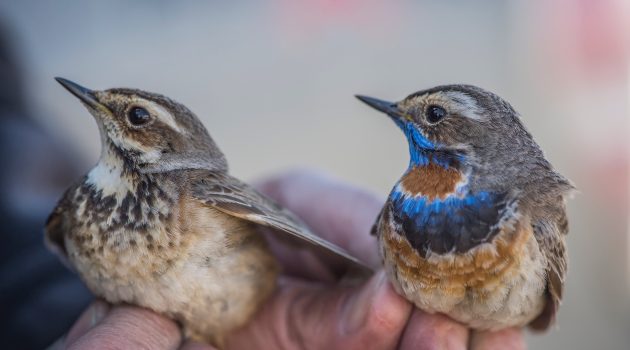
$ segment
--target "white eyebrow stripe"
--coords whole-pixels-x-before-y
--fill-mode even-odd
[[[479,113],[481,109],[475,100],[470,96],[464,93],[456,91],[449,91],[444,93],[461,108],[457,108],[456,112],[468,118],[475,120],[482,120],[486,119],[483,115]]]
[[[153,114],[160,120],[169,126],[174,130],[178,132],[182,132],[179,126],[173,117],[170,112],[160,105],[152,101],[145,100],[148,105],[149,112]]]

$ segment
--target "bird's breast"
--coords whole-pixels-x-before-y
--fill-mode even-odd
[[[379,225],[379,246],[386,270],[397,291],[425,311],[443,313],[474,328],[485,329],[496,329],[512,326],[521,326],[532,320],[541,310],[543,303],[545,260],[542,256],[532,232],[531,226],[527,220],[515,223],[513,227],[504,226],[491,243],[477,246],[464,254],[431,254],[422,257],[406,238],[396,232],[398,227],[391,219],[391,213],[386,211]]]
[[[76,208],[72,216],[74,223],[65,240],[70,259],[90,288],[111,300],[122,300],[130,303],[133,299],[130,295],[144,295],[141,289],[128,289],[130,280],[139,285],[155,283],[173,271],[180,271],[186,266],[207,269],[212,266],[218,269],[224,264],[249,269],[253,258],[238,260],[235,256],[251,250],[264,255],[266,247],[251,225],[207,206],[185,193],[177,195],[159,188],[158,184],[150,183],[145,185],[138,184],[138,189],[118,198],[103,194],[101,190],[91,185],[78,189],[75,194]]]
[[[69,221],[70,227],[66,238],[71,260],[75,260],[75,264],[84,264],[92,266],[92,270],[104,275],[112,271],[119,271],[123,268],[145,274],[150,270],[167,270],[177,256],[175,249],[183,244],[182,227],[178,222],[181,211],[181,198],[169,182],[162,179],[136,176],[125,182],[123,178],[111,182],[111,186],[104,186],[102,181],[96,182],[93,171],[71,195],[72,208]],[[152,266],[146,258],[151,254],[156,254],[161,257],[158,267]]]
[[[399,232],[421,256],[426,256],[430,253],[444,254],[451,253],[463,253],[480,244],[490,241],[498,231],[496,226],[505,212],[506,194],[483,190],[473,191],[469,190],[466,176],[456,168],[446,168],[430,162],[427,166],[413,167],[403,176],[390,195],[390,204],[392,208],[392,220],[397,224]]]
[[[482,287],[494,281],[503,274],[511,270],[522,256],[522,251],[532,236],[531,229],[527,224],[519,224],[512,229],[503,229],[500,234],[493,243],[477,247],[464,254],[430,254],[423,256],[416,251],[409,241],[396,232],[398,227],[389,219],[389,213],[380,224],[380,242],[386,258],[397,267],[397,271],[402,279],[415,282],[429,289],[438,287],[447,288]]]

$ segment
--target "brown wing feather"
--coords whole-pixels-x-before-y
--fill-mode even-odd
[[[67,227],[64,216],[68,212],[70,204],[70,198],[69,200],[70,193],[75,193],[76,185],[70,187],[64,194],[48,218],[45,227],[44,241],[49,250],[58,255],[62,262],[68,267],[72,268],[67,256],[67,251],[65,245],[65,240],[64,238]]]
[[[370,235],[377,237],[378,237],[378,231],[381,219],[386,209],[391,203],[388,201],[380,211],[377,216],[370,230]]]
[[[549,328],[554,321],[561,302],[567,269],[567,258],[565,241],[565,237],[568,232],[568,223],[564,206],[559,214],[558,220],[554,222],[546,220],[541,220],[534,224],[534,233],[536,237],[540,248],[547,261],[547,302],[544,309],[539,316],[530,323],[530,328],[537,331],[543,331]]]
[[[193,183],[193,195],[202,202],[227,214],[287,233],[292,236],[333,253],[342,257],[360,270],[372,270],[345,250],[312,233],[303,223],[290,212],[263,195],[247,184],[226,174],[209,173]]]
[[[68,255],[65,246],[63,230],[62,219],[62,212],[61,207],[57,206],[48,218],[45,228],[45,243],[49,248],[57,253],[60,253],[64,255]]]

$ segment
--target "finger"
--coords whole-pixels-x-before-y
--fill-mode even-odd
[[[72,343],[67,344],[69,349],[153,349],[164,350],[177,348],[181,341],[181,336],[177,325],[172,321],[149,310],[131,306],[118,306],[111,309],[107,315],[96,325]]]
[[[386,280],[384,273],[380,271],[362,286],[351,288],[328,288],[321,285],[288,279],[283,280],[275,295],[263,308],[249,325],[228,338],[228,349],[266,348],[281,349],[353,349],[357,348],[384,349],[394,348],[411,312],[411,305],[404,299],[397,295]]]
[[[363,261],[373,266],[378,266],[378,257],[376,253],[375,240],[369,234],[371,228],[383,205],[383,200],[368,192],[313,172],[304,170],[297,170],[269,178],[258,183],[258,188],[263,192],[291,210],[304,220],[306,224],[324,238],[343,247]]]
[[[216,350],[216,348],[207,344],[203,343],[196,342],[189,340],[185,341],[183,345],[178,349],[181,350]]]
[[[494,332],[478,331],[472,332],[471,337],[470,348],[473,350],[498,350],[507,349],[522,350],[526,349],[526,345],[522,331],[517,328],[510,328]]]
[[[468,345],[469,331],[464,325],[460,324],[441,314],[428,314],[415,308],[410,318],[402,338],[400,349],[405,349],[422,350],[426,349],[465,350]]]
[[[95,300],[81,315],[69,331],[64,342],[66,346],[73,343],[78,339],[103,320],[110,310],[110,305],[101,300]]]
[[[343,265],[345,261],[329,259],[329,256],[321,256],[307,246],[291,244],[278,239],[278,235],[263,228],[262,232],[267,239],[270,249],[282,267],[282,275],[309,280],[331,283],[338,280],[338,273],[335,272],[339,270],[338,265]]]

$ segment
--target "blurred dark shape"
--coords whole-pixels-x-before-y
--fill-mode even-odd
[[[4,348],[27,349],[40,349],[49,345],[66,332],[92,298],[77,276],[64,267],[56,257],[46,249],[43,243],[43,226],[48,215],[65,188],[78,177],[79,171],[71,154],[57,143],[52,137],[36,124],[30,113],[24,91],[23,82],[14,53],[11,49],[8,34],[5,28],[0,27],[0,222],[2,226],[0,230],[0,323],[0,342]]]

